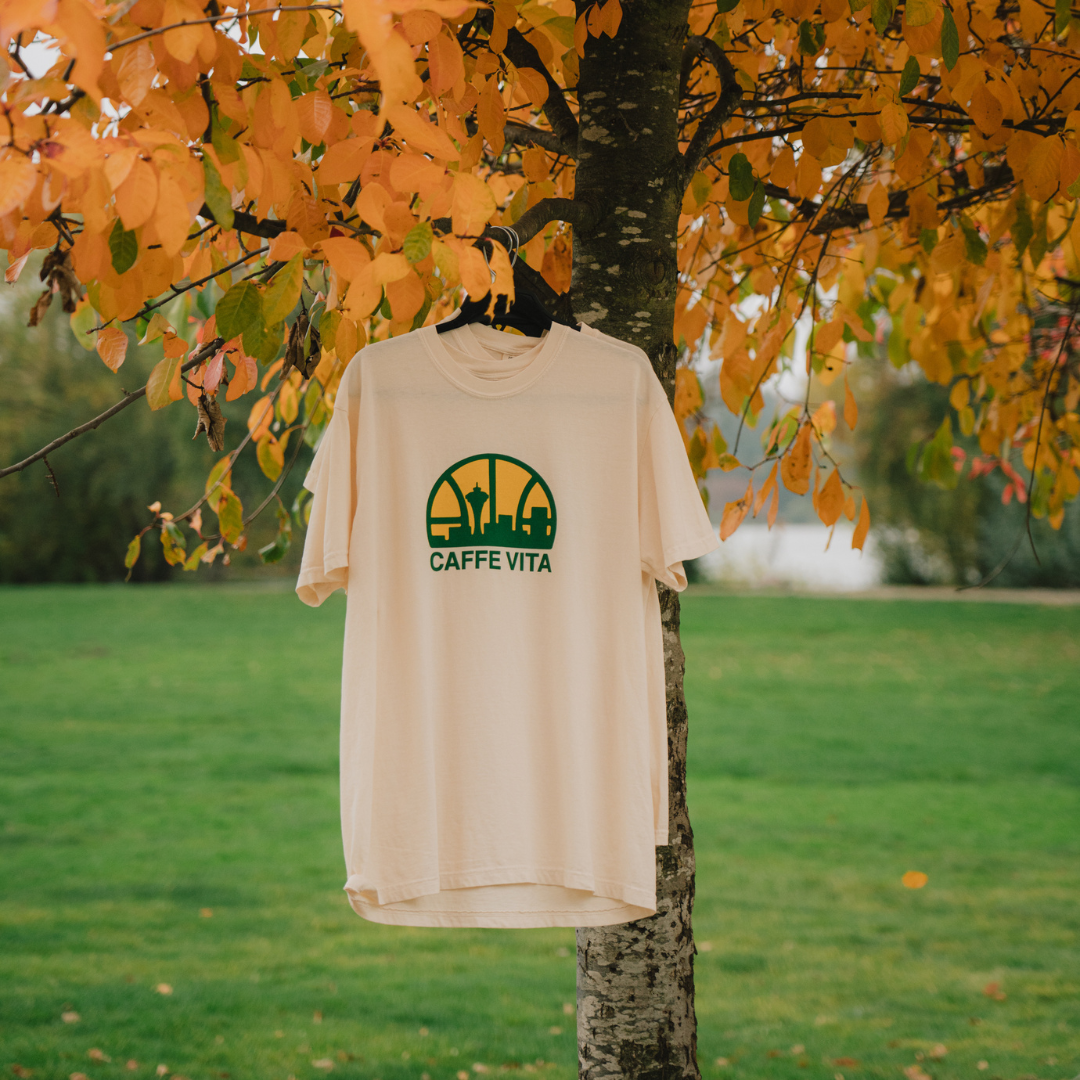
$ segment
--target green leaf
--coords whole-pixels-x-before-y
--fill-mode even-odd
[[[953,70],[959,58],[959,37],[957,28],[950,8],[946,7],[943,10],[943,21],[941,31],[941,44],[943,60],[948,70]]]
[[[980,266],[984,264],[987,256],[988,250],[987,244],[982,238],[977,228],[969,222],[961,218],[960,226],[965,242],[966,259],[971,262]]]
[[[853,14],[865,8],[869,2],[869,0],[849,0],[849,7]]]
[[[70,324],[74,335],[79,344],[86,350],[91,352],[95,351],[96,343],[89,330],[98,325],[98,314],[88,300],[84,299],[78,302],[76,309],[70,316]]]
[[[919,240],[920,244],[928,255],[932,253],[938,242],[939,237],[936,229],[922,229],[920,233]]]
[[[118,217],[110,234],[108,242],[113,268],[119,274],[123,274],[133,266],[138,256],[138,242],[134,231],[126,231]]]
[[[1021,194],[1017,202],[1015,223],[1010,227],[1011,236],[1016,250],[1018,261],[1022,259],[1024,253],[1034,234],[1034,226],[1029,213],[1026,195]]]
[[[279,524],[279,530],[273,542],[258,551],[264,563],[274,563],[280,561],[288,551],[290,545],[292,525],[289,513],[280,502],[276,509],[276,513]]]
[[[936,433],[924,449],[918,465],[918,475],[923,482],[932,483],[946,490],[951,490],[957,486],[959,477],[952,454],[953,439],[950,417],[947,415]]]
[[[177,370],[182,362],[182,356],[164,358],[155,365],[151,372],[146,385],[146,400],[151,410],[155,411],[165,407],[173,400],[170,395],[170,388],[176,376]]]
[[[403,242],[403,252],[410,263],[416,263],[427,257],[431,250],[433,237],[433,231],[430,222],[424,221],[414,226],[406,235]]]
[[[130,542],[127,549],[124,561],[124,566],[130,570],[139,558],[141,550],[141,535],[136,535]]]
[[[243,334],[262,320],[263,310],[262,298],[257,287],[250,280],[233,285],[218,302],[215,310],[217,331],[224,340],[230,340]]]
[[[1068,27],[1071,16],[1071,5],[1070,0],[1056,0],[1055,5],[1055,15],[1054,26],[1055,36],[1061,35]]]
[[[260,321],[248,329],[242,336],[243,349],[246,354],[255,358],[265,367],[276,359],[284,340],[284,325],[266,326]]]
[[[213,162],[207,157],[203,157],[205,180],[204,200],[213,215],[216,222],[224,228],[231,229],[234,222],[234,214],[231,204],[230,194]]]
[[[211,109],[211,143],[219,158],[223,163],[228,164],[238,161],[240,157],[240,149],[235,139],[226,133],[233,123],[227,118],[223,120],[219,114],[216,102]]]
[[[218,504],[217,509],[220,531],[225,540],[231,543],[236,543],[243,529],[243,511],[241,502],[234,492],[229,490],[224,492],[222,497]]]
[[[736,153],[731,159],[728,166],[729,176],[729,192],[732,198],[738,201],[749,199],[754,190],[754,181],[753,172],[747,157],[741,153]]]
[[[1038,267],[1049,246],[1047,231],[1049,203],[1045,203],[1040,208],[1033,222],[1033,234],[1027,251],[1034,267]]]
[[[759,221],[763,210],[765,199],[765,188],[761,181],[757,180],[754,185],[750,199],[748,209],[748,220],[751,228],[755,228]]]
[[[798,47],[799,51],[806,55],[811,56],[815,55],[818,50],[816,44],[813,25],[808,20],[804,20],[799,24],[798,33]]]
[[[262,309],[264,322],[269,326],[281,323],[286,319],[298,302],[303,282],[303,254],[297,254],[278,271],[262,299]]]
[[[876,30],[880,35],[884,35],[894,14],[895,8],[895,0],[871,0],[871,17]]]
[[[716,7],[718,14],[725,14],[733,10],[738,6],[739,0],[716,0]]]
[[[921,72],[919,64],[917,60],[914,56],[910,56],[907,61],[902,71],[900,83],[900,92],[901,96],[909,94],[917,85],[921,77]]]

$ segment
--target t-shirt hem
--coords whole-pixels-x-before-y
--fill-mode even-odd
[[[316,607],[322,604],[326,598],[339,588],[347,591],[347,578],[348,554],[331,554],[325,559],[323,564],[310,566],[300,571],[295,590],[301,601],[309,606]]]
[[[476,912],[400,911],[364,903],[350,893],[349,900],[353,910],[364,919],[375,923],[421,927],[517,929],[551,927],[591,927],[617,924],[649,917],[656,913],[655,907],[646,908],[625,904],[601,911],[548,911],[527,913],[519,912]]]
[[[373,885],[358,875],[350,875],[344,887],[350,896],[373,892],[377,894],[378,906],[409,900],[443,891],[498,885],[525,884],[550,885],[585,891],[625,904],[648,909],[651,914],[656,910],[655,889],[645,889],[624,883],[595,877],[591,874],[560,869],[517,866],[441,873],[437,876],[391,885]]]
[[[716,533],[711,531],[673,543],[665,551],[665,566],[662,574],[656,574],[657,579],[680,593],[688,584],[682,565],[684,561],[700,557],[718,548],[721,545]],[[674,571],[674,567],[679,567],[679,572]]]

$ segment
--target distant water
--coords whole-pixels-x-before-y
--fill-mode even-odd
[[[844,521],[837,524],[828,548],[829,530],[820,524],[776,524],[770,532],[766,524],[746,523],[718,549],[698,561],[699,568],[708,579],[729,584],[756,587],[782,587],[834,591],[851,591],[872,588],[880,584],[882,579],[882,564],[875,551],[873,533],[868,537],[863,553],[851,549],[853,525]]]

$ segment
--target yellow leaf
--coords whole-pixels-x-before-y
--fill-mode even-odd
[[[936,14],[941,10],[941,4],[936,0],[905,0],[905,17],[907,24],[913,27],[923,26],[931,22]]]
[[[870,525],[870,515],[867,501],[864,495],[861,505],[858,522],[854,531],[852,539],[852,549],[862,550],[867,536]]]
[[[518,68],[518,74],[521,85],[531,104],[537,107],[542,106],[546,101],[549,94],[549,85],[541,73],[532,68]]]
[[[301,136],[314,146],[321,144],[333,117],[334,107],[330,96],[323,90],[316,91],[303,95],[296,101],[296,110]]]
[[[814,348],[817,353],[829,353],[841,338],[843,333],[844,323],[842,316],[838,315],[829,322],[817,328],[814,338]]]
[[[843,413],[845,421],[849,429],[854,430],[857,424],[858,416],[858,405],[845,378],[845,400]]]
[[[24,203],[34,190],[38,175],[37,170],[29,158],[21,156],[4,158],[0,163],[0,217],[4,216]]]
[[[781,478],[786,488],[797,494],[805,494],[809,488],[810,471],[812,462],[811,443],[812,429],[810,423],[804,423],[781,461]]]
[[[115,326],[108,326],[97,333],[96,350],[103,361],[112,371],[116,372],[125,360],[129,340],[123,330]]]
[[[928,875],[923,872],[917,871],[906,871],[902,877],[902,884],[906,887],[912,889],[916,889],[924,887],[928,881]],[[938,1057],[945,1056],[939,1053]]]
[[[181,356],[166,356],[153,368],[147,383],[146,399],[151,410],[157,411],[183,395],[179,385],[180,379]]]
[[[168,174],[162,174],[158,181],[158,196],[154,218],[158,239],[167,255],[172,256],[179,254],[187,240],[191,221],[186,199],[180,186]]]
[[[903,106],[893,103],[889,103],[880,111],[879,118],[882,134],[882,142],[886,145],[892,145],[900,141],[908,131],[909,123],[907,114]]]
[[[363,220],[381,233],[386,232],[386,226],[384,218],[385,211],[392,201],[389,193],[383,185],[377,182],[368,184],[362,188],[355,205],[356,210]]]
[[[202,40],[203,25],[192,26],[180,26],[164,32],[163,37],[165,48],[171,55],[185,65],[193,60]],[[191,23],[205,17],[203,12],[192,4],[187,3],[182,0],[166,0],[161,25],[170,25],[178,23]]]
[[[817,511],[820,518],[826,526],[834,525],[843,511],[844,503],[844,495],[838,470],[834,468],[818,496],[817,505]]]
[[[778,462],[774,462],[770,472],[765,483],[756,495],[753,506],[753,515],[755,518],[772,490],[776,487],[776,480],[778,468]]]
[[[496,155],[501,154],[504,144],[504,128],[506,120],[505,109],[497,77],[493,75],[487,81],[480,95],[480,100],[477,107],[477,119],[481,133]]]
[[[320,160],[317,178],[321,184],[349,183],[359,176],[365,162],[372,152],[374,139],[367,137],[349,138],[329,146]]]
[[[796,169],[793,150],[786,145],[780,151],[772,166],[770,181],[779,187],[788,188],[795,177]]]
[[[389,283],[401,279],[412,272],[412,267],[403,253],[397,253],[381,252],[370,264],[373,283],[379,286],[384,286]]]
[[[1045,202],[1051,198],[1058,189],[1064,148],[1061,138],[1057,136],[1048,136],[1040,141],[1028,155],[1023,177],[1025,190],[1030,197],[1039,202]]]
[[[496,209],[497,205],[496,200],[488,185],[481,178],[469,173],[459,173],[453,181],[451,207],[454,233],[460,236],[479,236]]]
[[[974,91],[967,111],[982,134],[988,138],[996,134],[1001,127],[1004,116],[1004,109],[1000,100],[989,90],[985,84],[980,83]]]
[[[272,326],[285,320],[299,299],[303,281],[303,255],[297,254],[277,272],[263,297],[263,317],[266,326]]]
[[[885,222],[889,208],[889,201],[887,188],[879,181],[872,188],[866,203],[869,218],[874,227],[879,227]]]

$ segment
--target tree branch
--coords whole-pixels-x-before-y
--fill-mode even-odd
[[[253,215],[240,211],[234,211],[232,229],[240,231],[267,239],[272,239],[288,229],[286,222],[277,220],[261,220]],[[221,227],[225,228],[216,218],[205,202],[198,212],[199,216],[217,223]]]
[[[555,135],[564,147],[563,153],[571,157],[576,157],[578,142],[578,123],[570,109],[563,90],[547,69],[534,45],[515,27],[508,31],[507,44],[502,54],[518,68],[532,68],[543,76],[548,86],[548,97],[542,108]]]
[[[719,98],[710,110],[701,120],[683,156],[683,176],[686,181],[693,175],[705,154],[712,139],[726,121],[732,116],[742,100],[743,91],[738,83],[735,69],[717,44],[709,38],[694,36],[688,39],[684,56],[684,80],[688,78],[690,65],[695,55],[705,56],[714,65],[720,77],[721,91]]]
[[[522,145],[532,142],[550,152],[559,155],[569,157],[573,156],[553,132],[540,129],[519,121],[508,121],[504,127],[504,137],[506,142]]]
[[[24,469],[38,460],[42,459],[64,444],[89,431],[95,429],[107,420],[144,396],[148,387],[145,385],[136,391],[125,395],[120,401],[96,417],[57,438],[22,461],[0,470],[0,478]],[[213,341],[203,346],[180,367],[181,374],[196,366],[220,347],[224,340],[216,337]]]
[[[580,198],[570,199],[553,197],[543,199],[521,216],[512,227],[518,237],[519,245],[523,245],[537,235],[545,226],[553,221],[565,221],[578,229],[589,231],[600,218],[599,208],[590,200]],[[452,231],[452,219],[440,218],[430,222],[436,233],[445,234]],[[495,240],[505,245],[507,237],[499,228],[487,227],[481,238]]]

